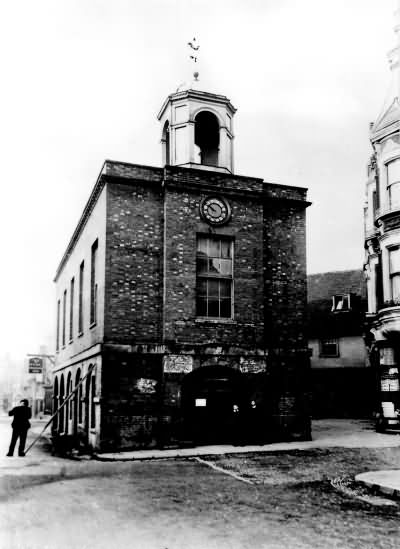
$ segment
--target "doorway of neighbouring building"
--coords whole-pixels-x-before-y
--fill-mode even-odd
[[[241,436],[241,421],[243,416],[241,412],[244,401],[245,385],[243,375],[238,371],[225,366],[206,366],[196,370],[185,377],[182,386],[182,408],[184,423],[185,439],[192,440],[197,444],[210,444],[233,443]]]

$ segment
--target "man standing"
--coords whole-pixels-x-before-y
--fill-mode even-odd
[[[20,406],[15,407],[9,412],[9,416],[14,416],[12,424],[12,438],[7,456],[12,458],[16,443],[19,437],[19,442],[18,455],[21,457],[25,456],[24,450],[27,436],[27,432],[30,427],[31,409],[28,405],[28,399],[23,399]]]

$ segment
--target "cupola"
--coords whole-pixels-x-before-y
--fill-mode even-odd
[[[234,165],[233,138],[233,118],[236,111],[226,96],[197,90],[195,81],[185,89],[180,88],[167,97],[158,115],[161,126],[162,161],[164,165],[176,165],[201,169],[233,173]]]

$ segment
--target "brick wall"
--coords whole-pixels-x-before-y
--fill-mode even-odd
[[[154,187],[143,182],[128,184],[114,182],[107,184],[107,240],[106,275],[105,341],[115,341],[122,343],[157,341],[161,336],[162,287],[162,198],[159,187]]]
[[[267,202],[264,211],[264,258],[265,280],[265,334],[266,344],[269,348],[280,349],[297,349],[307,347],[304,331],[306,315],[307,286],[306,279],[306,251],[305,210],[297,207],[287,207],[282,203],[279,208]]]
[[[110,448],[145,447],[155,446],[158,438],[157,429],[159,424],[160,404],[162,385],[162,364],[160,355],[146,355],[134,354],[117,350],[106,349],[103,356],[102,393],[102,423],[101,444],[102,449]]]
[[[165,265],[166,297],[164,315],[165,340],[169,342],[199,344],[219,344],[252,347],[262,346],[263,328],[263,293],[262,206],[252,196],[245,198],[222,193],[229,202],[232,210],[232,218],[228,224],[218,228],[212,227],[200,218],[199,203],[211,193],[166,188],[165,197],[166,224],[165,249]],[[215,322],[196,319],[196,238],[199,234],[228,236],[234,240],[234,316],[233,320]]]

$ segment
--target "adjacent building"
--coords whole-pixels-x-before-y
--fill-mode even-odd
[[[375,405],[378,429],[400,430],[399,414],[400,406],[399,376],[400,356],[400,106],[399,102],[400,92],[400,5],[398,1],[397,22],[395,29],[397,37],[397,46],[390,52],[389,57],[393,78],[389,99],[375,122],[371,124],[370,137],[373,151],[368,167],[368,177],[366,187],[365,218],[365,268],[368,292],[368,321],[367,342],[369,347],[371,362],[377,371],[377,396]]]
[[[327,272],[308,276],[308,343],[311,350],[312,414],[313,418],[334,417],[341,418],[348,417],[359,418],[372,417],[375,387],[374,372],[369,363],[364,338],[365,313],[367,309],[367,300],[365,278],[362,269]]]
[[[159,168],[106,160],[85,209],[59,265],[55,278],[57,315],[56,365],[54,372],[54,409],[63,404],[53,427],[54,433],[77,435],[95,449],[180,446],[185,444],[303,439],[310,438],[309,389],[309,357],[305,332],[306,298],[305,213],[308,205],[305,188],[267,183],[259,178],[234,174],[234,108],[227,97],[198,90],[197,82],[168,96],[159,113],[163,165]]]

